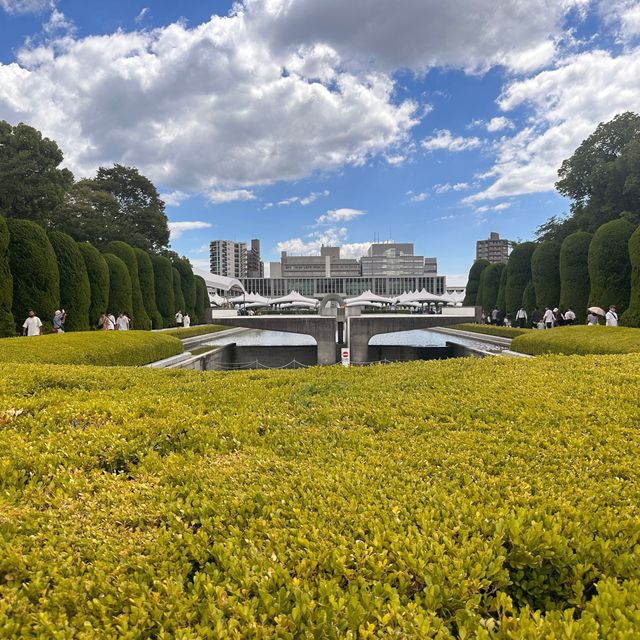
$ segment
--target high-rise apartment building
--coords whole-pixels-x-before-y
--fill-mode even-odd
[[[508,258],[509,250],[509,241],[505,239],[500,239],[499,233],[491,232],[489,239],[476,241],[476,259],[487,259],[491,264],[500,263],[506,263]]]
[[[215,240],[210,243],[210,269],[211,273],[234,278],[244,278],[247,274],[247,252],[246,243],[238,243],[233,241],[223,240]]]
[[[261,260],[260,249],[260,239],[251,239],[251,247],[247,252],[247,262],[246,277],[251,278],[260,278],[264,277],[264,264]]]

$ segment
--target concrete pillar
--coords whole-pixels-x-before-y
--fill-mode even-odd
[[[350,352],[350,358],[352,363],[357,364],[368,362],[368,343],[371,336],[365,327],[365,323],[359,322],[352,322],[350,318],[348,321],[348,341]]]

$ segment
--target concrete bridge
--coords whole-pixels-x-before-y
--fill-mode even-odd
[[[317,360],[319,365],[330,365],[338,362],[338,349],[342,346],[349,346],[351,355],[351,361],[355,364],[367,363],[367,348],[371,337],[378,334],[446,326],[467,322],[478,322],[481,318],[481,309],[477,307],[452,307],[443,309],[443,314],[377,314],[355,315],[346,318],[345,344],[338,344],[339,326],[337,316],[305,315],[270,315],[242,316],[216,315],[209,320],[213,323],[227,326],[305,334],[313,337],[317,344]]]

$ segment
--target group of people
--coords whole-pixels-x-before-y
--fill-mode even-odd
[[[180,328],[182,327],[186,328],[190,327],[191,319],[188,313],[183,314],[181,310],[178,310],[176,314],[175,313],[176,326]]]
[[[575,324],[576,314],[570,307],[563,311],[558,308],[545,307],[543,313],[536,307],[529,317],[525,308],[521,306],[515,315],[515,326],[523,329],[530,323],[531,328],[546,329],[561,326],[570,326]],[[511,316],[496,307],[486,317],[486,323],[498,326],[514,326]],[[605,316],[605,326],[618,326],[618,317],[615,306],[611,306]],[[587,325],[599,325],[598,315],[588,309]]]
[[[103,312],[98,320],[97,329],[102,330],[108,331],[113,330],[130,330],[132,326],[132,322],[126,313],[122,312],[116,317],[111,313]]]

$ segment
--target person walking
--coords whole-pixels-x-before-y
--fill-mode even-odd
[[[34,309],[28,309],[28,316],[25,320],[22,326],[22,336],[36,336],[42,334],[42,329],[43,325],[39,317],[35,313]]]
[[[175,315],[176,326],[179,327],[183,327],[184,325],[184,317],[181,310],[178,310],[176,314]]]
[[[618,317],[615,306],[611,306],[605,316],[605,325],[608,326],[614,326],[612,327],[618,326]]]
[[[116,329],[124,331],[125,330],[130,330],[130,321],[127,315],[121,312],[118,316],[116,323]]]
[[[52,333],[64,333],[64,323],[66,319],[66,313],[64,309],[60,310],[56,310],[54,315],[52,327]]]
[[[599,324],[597,315],[590,311],[589,310],[587,317],[587,325],[592,326],[596,326]]]
[[[114,330],[115,328],[115,323],[113,319],[112,321],[113,315],[105,313],[102,313],[98,322],[98,328],[105,331]]]
[[[525,328],[526,323],[528,318],[527,313],[523,306],[522,305],[518,311],[517,310],[516,316],[516,320],[519,328]]]
[[[568,308],[564,315],[565,324],[569,326],[570,326],[574,325],[576,318],[575,312],[570,308]]]
[[[540,323],[541,319],[541,315],[539,310],[536,306],[533,311],[532,313],[531,320],[532,327],[535,329],[539,328],[538,325]]]
[[[498,320],[499,312],[496,306],[494,308],[491,313],[491,324],[496,325],[498,324]]]
[[[187,312],[183,317],[183,326],[186,328],[190,327],[191,320],[189,315]]]
[[[556,319],[554,315],[552,310],[547,306],[544,313],[543,317],[543,321],[547,330],[553,328]]]

